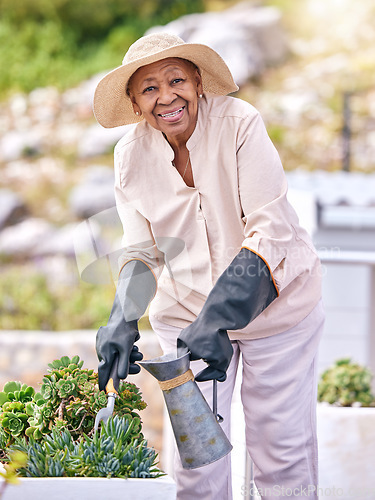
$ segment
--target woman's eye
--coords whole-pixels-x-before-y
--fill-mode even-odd
[[[176,78],[172,80],[172,84],[176,84],[180,83],[184,81],[182,78]]]
[[[145,93],[153,91],[155,88],[156,87],[151,86],[146,88],[143,90],[143,93]]]

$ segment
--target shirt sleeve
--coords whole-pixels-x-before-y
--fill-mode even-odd
[[[149,221],[136,209],[135,204],[128,200],[126,196],[126,189],[121,185],[118,160],[115,155],[115,197],[117,210],[123,227],[123,231],[122,246],[124,250],[119,259],[119,266],[120,271],[128,261],[136,259],[143,261],[152,271],[157,281],[160,276],[164,265],[164,254],[157,246],[151,228]]]
[[[238,131],[237,156],[239,191],[244,223],[244,238],[242,246],[258,254],[267,265],[280,292],[293,278],[293,272],[291,258],[291,252],[294,247],[295,239],[293,224],[298,225],[298,220],[296,214],[287,201],[287,183],[285,174],[278,154],[268,135],[263,121],[258,112],[256,114],[243,119]]]

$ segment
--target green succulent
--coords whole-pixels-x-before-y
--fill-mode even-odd
[[[91,437],[84,435],[75,442],[68,430],[55,427],[51,430],[51,434],[44,437],[42,441],[37,441],[32,438],[27,442],[23,439],[16,442],[12,449],[26,453],[28,458],[27,465],[20,470],[20,475],[30,477],[57,477],[61,476],[78,477],[118,477],[122,478],[133,477],[158,477],[164,474],[156,466],[157,455],[154,449],[148,447],[145,440],[139,439],[140,421],[128,415],[122,417],[115,416],[101,427],[100,433],[96,433]]]
[[[17,401],[7,401],[1,406],[0,421],[0,425],[5,433],[8,437],[7,442],[9,445],[14,439],[14,438],[24,434],[25,431],[29,425],[28,422],[29,415],[27,413],[25,404],[21,402]]]
[[[58,396],[61,398],[67,398],[70,396],[77,396],[77,389],[76,391],[77,382],[71,377],[66,378],[68,379],[61,379],[57,382],[56,387],[58,392]]]
[[[64,356],[58,360],[54,360],[53,362],[48,364],[50,371],[58,370],[63,369],[61,370],[67,369],[71,372],[77,369],[78,367],[78,369],[82,368],[84,362],[80,359],[78,355],[74,356],[71,360],[68,356]]]
[[[43,380],[43,384],[41,390],[42,395],[45,400],[48,400],[53,399],[57,391],[56,390],[53,385],[53,383],[45,378]]]
[[[349,358],[337,360],[335,365],[325,371],[321,376],[318,386],[318,400],[321,402],[326,402],[340,406],[351,406],[355,403],[362,406],[375,406],[375,397],[371,391],[371,387],[372,375],[369,369],[354,362]]]
[[[45,403],[35,411],[34,417],[30,423],[33,428],[32,432],[34,437],[50,433],[53,426],[57,424],[60,428],[66,426],[73,432],[75,438],[82,433],[88,432],[92,429],[96,411],[98,411],[98,405],[92,404],[90,400],[93,393],[99,392],[97,385],[97,375],[91,370],[82,369],[83,363],[77,355],[70,359],[67,355],[58,360],[54,361],[48,365],[48,372],[43,378],[41,386],[41,394]],[[106,406],[106,396],[105,401],[101,399],[102,403],[101,407]]]
[[[29,428],[29,418],[34,416],[36,408],[44,403],[44,401],[40,393],[36,393],[33,387],[27,385],[17,381],[10,381],[5,384],[2,392],[0,392],[0,426],[7,437],[6,446],[13,442],[15,438],[22,435],[26,436],[30,433]]]
[[[35,395],[35,391],[33,387],[29,386],[26,384],[21,384],[21,382],[11,381],[5,384],[2,392],[0,392],[0,406],[3,406],[4,403],[8,401],[16,401],[25,403],[31,401]]]
[[[55,360],[48,365],[48,373],[44,375],[41,386],[41,391],[36,393],[34,389],[18,382],[8,382],[0,394],[2,405],[0,416],[1,425],[9,436],[8,444],[21,435],[27,438],[41,439],[43,435],[49,434],[53,426],[59,426],[59,428],[67,428],[75,439],[84,434],[89,434],[93,429],[96,415],[99,410],[107,405],[107,395],[98,389],[98,375],[92,370],[84,369],[79,356],[75,356],[71,359],[65,355],[61,359]],[[139,418],[137,411],[144,409],[146,405],[137,386],[128,382],[121,382],[119,390],[119,396],[116,400],[114,413],[120,416],[129,415],[135,418]],[[11,402],[17,403],[15,407],[9,408]]]
[[[6,433],[7,433],[13,437],[17,437],[21,435],[28,426],[28,415],[24,411],[24,406],[20,403],[5,403],[3,406],[3,410],[0,421],[2,426]]]
[[[32,388],[17,382],[8,382],[0,394],[0,455],[4,458],[9,457],[13,449],[26,453],[28,458],[27,465],[21,469],[21,475],[33,477],[62,476],[124,477],[155,477],[163,473],[155,467],[157,455],[155,451],[148,447],[142,432],[142,422],[137,412],[147,406],[137,385],[125,381],[120,384],[118,396],[115,401],[114,416],[106,425],[101,425],[100,432],[93,433],[95,418],[99,410],[107,406],[107,395],[98,389],[98,375],[94,371],[83,368],[83,363],[77,355],[72,358],[65,356],[48,364],[48,373],[43,377],[40,394]]]
[[[1,457],[1,450],[5,450],[5,449],[8,445],[9,437],[2,426],[0,426],[0,459]]]

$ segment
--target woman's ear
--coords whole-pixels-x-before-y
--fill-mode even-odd
[[[134,96],[129,89],[128,94],[130,99],[132,103],[133,111],[135,115],[139,116],[141,115],[141,111],[138,105]]]
[[[136,116],[140,116],[141,115],[141,111],[138,105],[137,104],[133,104],[133,109],[134,113]]]
[[[203,89],[202,78],[198,70],[198,68],[195,73],[195,79],[197,87],[197,94],[198,96],[202,94],[203,94]]]

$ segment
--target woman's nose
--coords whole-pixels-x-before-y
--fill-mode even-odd
[[[172,87],[165,85],[167,86],[161,86],[159,90],[159,95],[158,102],[161,104],[170,104],[177,97],[171,88]]]

